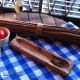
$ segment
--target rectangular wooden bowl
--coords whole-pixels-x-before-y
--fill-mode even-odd
[[[66,77],[69,73],[73,65],[73,62],[69,61],[70,60],[65,60],[65,59],[61,57],[51,53],[46,50],[41,48],[30,41],[19,36],[16,36],[10,43],[11,47],[16,50],[23,54],[36,61],[44,65],[45,66],[49,67],[50,68],[54,71],[61,74],[61,75]]]

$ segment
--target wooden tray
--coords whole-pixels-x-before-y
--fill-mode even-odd
[[[23,54],[24,54],[30,58],[40,63],[41,63],[46,66],[50,68],[54,71],[61,74],[61,75],[66,76],[68,75],[73,65],[73,62],[66,60],[56,55],[49,52],[48,51],[41,48],[29,41],[28,40],[18,36],[16,36],[10,43],[11,47]]]

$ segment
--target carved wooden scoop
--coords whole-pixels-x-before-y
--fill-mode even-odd
[[[16,36],[10,43],[11,47],[23,54],[36,61],[41,63],[46,66],[50,68],[54,71],[61,74],[61,75],[66,76],[68,75],[73,65],[73,62],[66,60],[56,55],[51,53],[46,50],[45,50],[34,44],[26,39],[22,38],[18,36]]]

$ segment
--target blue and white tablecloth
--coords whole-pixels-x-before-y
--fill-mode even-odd
[[[14,50],[10,47],[10,44],[8,44],[3,47],[2,48],[2,57],[0,59],[0,80],[80,80],[80,45],[73,44],[69,44],[62,42],[51,40],[47,38],[31,37],[27,39],[31,40],[34,43],[43,48],[51,52],[63,57],[64,58],[70,60],[74,62],[74,65],[71,71],[67,77],[65,78],[64,78],[60,75],[54,72],[40,64],[35,62],[32,60]],[[80,29],[72,23],[70,22],[67,23],[62,25],[62,27],[65,26],[71,28],[73,28]],[[20,76],[14,75],[17,73],[22,75]],[[6,75],[7,73],[7,77]]]

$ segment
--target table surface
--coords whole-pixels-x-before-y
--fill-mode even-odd
[[[80,80],[80,46],[77,44],[70,44],[63,42],[55,41],[48,38],[36,37],[28,37],[27,39],[31,41],[35,44],[49,51],[53,54],[56,54],[66,59],[70,60],[74,62],[74,65],[68,76],[65,78],[64,78],[60,75],[52,71],[46,67],[38,63],[37,63],[23,55],[16,51],[11,48],[9,43],[3,47],[2,48],[2,57],[0,59],[0,80]],[[4,17],[25,21],[40,23],[41,22],[45,24],[54,25],[60,26],[62,24],[66,22],[64,21],[54,17],[49,16],[44,14],[34,13],[17,13],[19,14],[11,13],[6,13],[8,14],[4,14]],[[21,74],[21,76],[17,76],[16,73]],[[0,15],[0,17],[3,17],[3,15]],[[5,74],[7,74],[8,73],[7,77]]]
[[[66,22],[62,20],[55,17],[50,16],[48,15],[37,13],[33,13],[27,12],[29,13],[25,12],[20,12],[22,13],[16,13],[18,14],[12,13],[7,13],[3,15],[0,15],[0,17],[4,17],[3,16],[7,18],[13,19],[13,20],[17,19],[18,20],[30,22],[39,23],[47,24],[51,25],[55,25],[59,26],[64,23]]]

